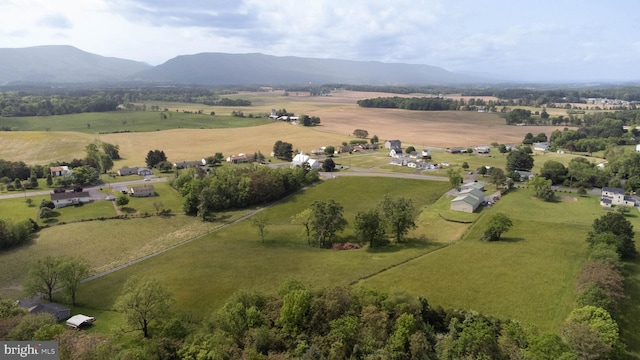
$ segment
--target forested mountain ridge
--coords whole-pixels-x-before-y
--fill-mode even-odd
[[[202,54],[178,56],[141,74],[137,80],[183,84],[228,85],[269,84],[277,85],[296,84],[312,84],[341,83],[360,85],[442,84],[457,84],[487,82],[487,80],[454,73],[435,66],[424,65],[331,59],[306,58],[289,56],[281,57],[259,54],[200,53]]]
[[[129,79],[132,75],[143,71],[151,67],[147,64],[130,60],[102,56],[86,52],[71,46],[61,45],[48,45],[24,48],[0,48],[0,85],[23,83],[77,83],[90,82],[121,81]]]
[[[0,85],[119,82],[132,81],[153,84],[226,85],[313,85],[332,83],[363,85],[453,85],[477,83],[485,83],[490,80],[453,73],[438,67],[426,65],[296,57],[255,54],[206,53],[177,56],[156,67],[143,63],[124,59],[106,57],[86,52],[71,46],[58,45],[23,48],[0,48]]]

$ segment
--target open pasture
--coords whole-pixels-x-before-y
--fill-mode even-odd
[[[161,119],[162,112],[156,111],[127,111],[122,110],[107,112],[73,114],[54,116],[17,117],[0,117],[0,126],[6,126],[19,131],[27,131],[78,132],[92,134],[118,132],[147,132],[180,128],[203,129],[230,128],[256,126],[270,122],[270,119],[265,119],[233,117],[229,114],[212,116],[208,113],[204,114],[176,112],[166,113],[167,119]]]
[[[481,217],[460,240],[453,245],[389,270],[359,283],[364,286],[425,296],[431,304],[447,307],[471,309],[502,318],[511,318],[536,325],[546,331],[556,331],[574,306],[574,286],[577,274],[585,259],[587,244],[585,240],[593,220],[603,214],[596,197],[583,197],[574,202],[547,203],[534,198],[529,190],[519,188],[505,196],[492,207],[482,210]],[[488,216],[497,212],[507,213],[514,223],[513,228],[503,235],[504,239],[497,242],[484,242],[480,240]]]
[[[21,297],[21,287],[26,278],[28,267],[32,261],[47,256],[77,256],[87,259],[95,272],[101,272],[164,249],[214,229],[229,221],[237,219],[246,214],[247,210],[222,214],[219,221],[205,223],[196,218],[182,215],[174,215],[162,217],[136,218],[124,220],[113,220],[78,222],[46,228],[37,233],[34,240],[26,245],[0,253],[0,297]],[[105,200],[104,204],[112,205]]]
[[[178,307],[188,312],[200,313],[217,309],[235,292],[250,289],[271,294],[286,278],[297,278],[316,288],[347,284],[442,246],[438,243],[430,241],[429,229],[418,228],[409,235],[413,240],[403,244],[381,249],[367,249],[340,251],[313,248],[308,245],[301,225],[291,225],[291,216],[310,206],[314,200],[332,198],[341,203],[345,209],[345,217],[350,223],[345,231],[337,235],[340,240],[347,241],[353,237],[353,220],[357,212],[375,206],[386,193],[412,198],[417,209],[431,204],[446,191],[447,183],[415,180],[377,178],[336,178],[310,188],[264,211],[269,220],[265,242],[261,242],[255,228],[247,221],[239,223],[153,258],[86,284],[81,291],[81,303],[89,307],[110,308],[121,289],[124,279],[132,275],[153,276],[166,283],[175,294]]]

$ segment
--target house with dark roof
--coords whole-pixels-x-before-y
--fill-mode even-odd
[[[386,140],[384,144],[385,148],[389,149],[396,148],[401,148],[401,141],[399,140]]]
[[[624,189],[620,188],[608,187],[603,187],[602,190],[600,201],[601,206],[608,207],[612,207],[613,205],[636,206],[635,200],[631,197],[624,194]]]
[[[47,302],[42,300],[38,297],[33,297],[35,298],[20,300],[18,302],[18,306],[27,309],[31,313],[35,314],[44,313],[48,313],[52,315],[56,318],[56,321],[60,321],[66,319],[70,317],[70,309],[66,307],[56,303],[52,302]]]
[[[78,205],[91,202],[91,197],[89,193],[84,191],[82,192],[67,192],[51,193],[51,200],[54,204],[56,208],[60,208],[71,205]]]
[[[130,188],[129,195],[132,197],[143,197],[154,196],[155,194],[155,190],[153,185],[149,185],[146,184],[138,186],[133,186]]]

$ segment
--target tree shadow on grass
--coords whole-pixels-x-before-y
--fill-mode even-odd
[[[53,225],[58,223],[60,221],[56,218],[49,218],[42,220],[44,224],[49,225]]]
[[[524,238],[516,237],[501,237],[499,241],[498,239],[498,242],[502,242],[511,243],[520,242],[525,240]]]
[[[372,248],[370,247],[367,248],[367,252],[374,253],[392,253],[401,251],[407,249],[424,249],[436,245],[435,243],[429,242],[424,236],[419,238],[410,238],[404,239],[401,243],[397,243],[393,242],[386,245],[378,246]]]
[[[129,215],[135,213],[136,211],[136,209],[130,207],[124,206],[125,207],[121,207],[120,210],[122,212]]]

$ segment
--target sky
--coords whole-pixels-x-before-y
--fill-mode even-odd
[[[640,0],[583,1],[565,0],[206,0],[1,0],[0,5],[0,48],[18,48],[42,45],[72,45],[82,50],[100,55],[129,59],[158,65],[176,56],[208,52],[239,53],[261,53],[278,56],[292,56],[432,65],[456,72],[471,72],[509,81],[550,82],[640,81]]]

